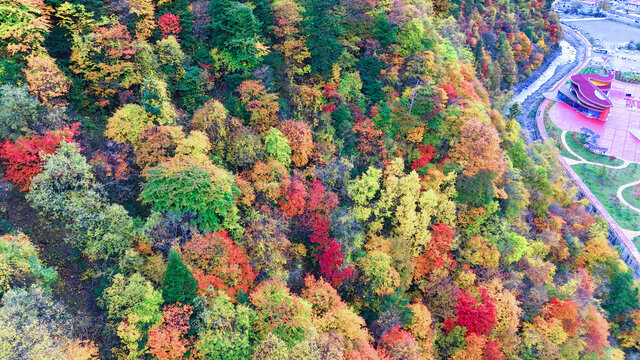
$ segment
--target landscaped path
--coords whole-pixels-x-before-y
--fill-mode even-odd
[[[572,165],[579,164],[588,164],[600,166],[604,166],[611,169],[622,169],[626,168],[629,164],[634,163],[624,159],[619,159],[623,161],[623,164],[614,166],[590,161],[586,160],[581,156],[574,152],[572,148],[569,147],[566,138],[567,130],[562,130],[561,139],[563,147],[573,156],[581,160],[576,160],[567,158],[563,158]]]
[[[637,181],[630,183],[620,186],[617,190],[617,196],[620,201],[628,207],[639,213],[640,213],[640,209],[637,208],[632,205],[625,200],[622,194],[623,192],[626,188],[640,184],[640,181]]]
[[[629,165],[635,163],[622,158],[623,164],[615,166],[590,161],[586,160],[576,153],[568,145],[566,139],[566,135],[569,131],[563,130],[561,135],[561,139],[563,147],[573,156],[581,160],[579,160],[563,157],[566,162],[571,166],[579,164],[587,164],[599,166],[603,166],[607,168],[614,169],[624,169]],[[640,209],[632,205],[627,201],[624,198],[622,194],[626,188],[640,184],[640,180],[626,184],[622,185],[617,190],[616,196],[624,205],[631,209],[640,214]],[[640,231],[635,231],[629,230],[630,232],[637,233],[640,235]]]
[[[606,18],[598,17],[593,17],[591,18],[585,18],[567,19],[563,19],[564,22],[572,22],[589,21],[599,21],[606,20]]]
[[[578,161],[559,156],[558,160],[585,196],[596,209],[599,214],[607,221],[612,231],[617,235],[625,249],[621,249],[623,252],[624,258],[633,270],[635,277],[640,276],[640,254],[634,245],[631,240],[636,236],[640,235],[640,231],[634,231],[621,228],[598,199],[571,166],[580,163],[594,164],[601,166],[604,164],[594,163],[586,160],[577,154],[567,145],[566,138],[566,131],[563,130],[561,137],[563,145]],[[591,47],[589,41],[579,33],[565,26],[562,27],[565,32],[569,31],[575,33],[585,43],[587,50],[583,59],[578,66],[557,83],[551,91],[556,92],[561,85],[565,83],[573,75],[579,72],[588,62],[591,57]],[[537,127],[543,141],[545,142],[549,140],[544,123],[544,116],[545,110],[551,101],[550,99],[545,99],[539,106],[536,118]],[[617,195],[623,204],[628,205],[622,196],[622,191],[627,187],[635,185],[637,183],[629,183],[618,188]],[[626,168],[632,162],[623,159],[625,162],[621,165],[617,166],[603,165],[611,168],[618,169]],[[629,209],[640,210],[630,206]]]

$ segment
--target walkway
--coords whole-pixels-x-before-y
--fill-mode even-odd
[[[635,276],[640,278],[640,254],[632,242],[630,237],[636,234],[620,227],[592,192],[563,156],[559,156],[558,160],[585,196],[596,209],[599,214],[607,221],[611,229],[620,240],[621,246],[622,257],[632,269]],[[591,47],[589,41],[579,33],[563,25],[563,30],[573,32],[586,44],[587,48],[584,59],[579,65],[556,84],[552,89],[553,93],[573,75],[579,72],[588,62],[591,57]],[[543,141],[545,142],[549,140],[544,124],[544,111],[552,100],[544,99],[539,107],[536,118],[537,127]],[[582,159],[582,163],[587,161],[578,156],[567,146],[565,136],[565,131],[563,131],[562,138],[563,144],[568,151],[578,159]],[[626,160],[622,167],[629,166]],[[572,161],[572,164],[581,162]],[[617,192],[621,193],[620,188]]]
[[[592,21],[605,20],[608,18],[598,17],[593,17],[591,18],[585,18],[567,19],[562,19],[563,22],[573,22],[588,21]]]
[[[620,186],[617,191],[617,196],[620,201],[626,206],[630,208],[639,213],[640,213],[640,209],[637,208],[632,205],[625,200],[622,194],[625,189],[630,187],[633,186],[640,184],[640,181],[636,181],[631,183]]]
[[[577,160],[565,158],[565,161],[570,160],[571,164],[569,165],[582,164],[587,164],[599,166],[603,166],[612,169],[623,169],[633,162],[631,162],[625,159],[619,159],[623,161],[623,164],[614,166],[590,161],[586,160],[576,153],[569,147],[566,138],[567,130],[563,130],[561,136],[562,145],[570,154],[576,158],[581,160]]]

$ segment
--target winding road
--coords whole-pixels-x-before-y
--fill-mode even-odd
[[[633,271],[635,277],[640,277],[640,254],[631,240],[636,236],[640,235],[640,231],[634,231],[621,228],[605,208],[571,166],[577,164],[584,163],[602,166],[602,164],[590,162],[584,159],[573,151],[567,144],[566,139],[566,131],[563,131],[561,137],[564,147],[574,156],[579,160],[568,159],[561,156],[557,157],[560,163],[574,181],[584,195],[595,208],[598,213],[607,221],[612,231],[616,236],[620,243],[615,245],[620,245],[621,257]],[[583,43],[586,48],[583,59],[579,62],[577,66],[556,83],[551,90],[554,92],[573,75],[580,71],[588,62],[591,57],[592,48],[588,40],[578,32],[563,25],[563,29],[565,33],[569,32],[578,37]],[[541,140],[545,142],[549,140],[544,124],[544,110],[551,101],[550,99],[546,99],[539,105],[536,117],[537,131],[540,135]],[[617,190],[617,196],[623,204],[640,213],[640,210],[632,206],[623,198],[622,193],[625,188],[639,184],[639,181],[620,186]],[[621,169],[626,167],[632,162],[626,161],[621,165],[617,166],[603,165],[610,168]]]

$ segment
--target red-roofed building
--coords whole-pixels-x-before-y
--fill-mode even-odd
[[[562,86],[558,92],[558,98],[562,101],[575,108],[587,116],[593,118],[597,118],[603,121],[607,119],[612,103],[608,96],[609,91],[611,88],[611,82],[615,75],[611,73],[605,76],[594,74],[579,74],[571,76],[570,83]]]

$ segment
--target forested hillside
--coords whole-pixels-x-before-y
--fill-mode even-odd
[[[580,359],[639,359],[640,307],[637,282],[607,240],[608,223],[588,212],[560,165],[555,145],[524,142],[514,108],[503,117],[502,108],[511,87],[528,77],[556,47],[563,34],[549,0],[341,0],[194,0],[0,0],[0,155],[4,180],[0,185],[0,359],[251,359],[255,360]]]

